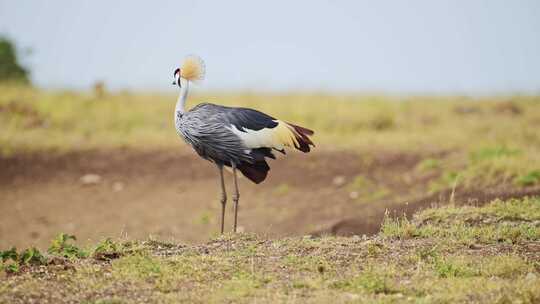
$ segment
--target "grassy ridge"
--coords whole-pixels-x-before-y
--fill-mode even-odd
[[[386,219],[378,236],[368,238],[305,237],[270,240],[254,235],[228,235],[198,246],[186,246],[153,240],[142,242],[115,242],[107,239],[94,248],[78,251],[66,245],[67,237],[56,239],[45,262],[22,264],[21,269],[15,274],[4,271],[0,286],[0,302],[23,303],[38,299],[58,303],[74,301],[88,303],[137,303],[142,302],[165,303],[189,302],[202,303],[274,303],[278,302],[323,303],[333,302],[386,303],[398,302],[417,303],[453,303],[457,302],[502,303],[510,302],[533,303],[540,301],[540,258],[538,249],[540,245],[540,197],[506,201],[495,201],[483,207],[448,207],[421,212],[411,221]]]
[[[430,147],[435,148],[454,148],[466,145],[479,146],[499,145],[520,147],[540,144],[540,135],[533,130],[540,125],[540,110],[535,104],[540,101],[540,97],[506,97],[473,99],[462,97],[395,97],[351,95],[299,94],[276,95],[266,94],[209,94],[192,96],[187,106],[191,106],[202,100],[230,105],[257,108],[282,119],[307,126],[317,131],[316,140],[326,146],[351,147],[380,145],[380,146],[414,149]],[[162,146],[179,146],[172,123],[175,96],[159,94],[140,94],[122,93],[100,96],[90,93],[50,92],[18,87],[2,87],[0,97],[1,121],[0,138],[4,150],[55,148],[62,149],[83,149],[92,147],[139,146],[155,145]]]

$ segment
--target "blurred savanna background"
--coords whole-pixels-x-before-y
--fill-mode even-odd
[[[540,4],[535,1],[353,1],[335,2],[313,1],[255,3],[247,1],[210,2],[164,1],[141,3],[130,1],[36,2],[0,0],[0,250],[13,246],[47,248],[52,238],[60,232],[77,236],[80,245],[94,244],[104,238],[173,240],[195,245],[217,235],[220,209],[218,176],[214,166],[198,157],[176,134],[172,117],[178,88],[171,85],[174,70],[188,53],[200,55],[206,62],[206,80],[192,87],[187,106],[191,107],[202,101],[253,108],[314,130],[316,147],[310,154],[292,152],[272,162],[269,178],[259,186],[241,178],[240,230],[273,239],[311,235],[377,235],[385,216],[410,218],[422,209],[447,206],[483,206],[494,200],[540,196]],[[538,241],[538,212],[530,218],[529,240]],[[225,229],[231,230],[233,205],[229,203]],[[230,190],[233,182],[230,174],[225,177]],[[528,205],[538,209],[538,199]]]

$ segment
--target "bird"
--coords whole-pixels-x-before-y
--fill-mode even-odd
[[[204,61],[196,55],[188,55],[180,66],[176,68],[173,75],[174,79],[173,84],[179,88],[179,93],[174,112],[174,124],[178,135],[189,145],[194,149],[199,156],[215,164],[219,174],[219,182],[221,190],[221,234],[224,234],[225,211],[227,196],[223,171],[224,167],[232,168],[234,191],[232,198],[234,205],[234,217],[233,232],[237,233],[237,220],[240,195],[238,186],[237,171],[241,172],[246,178],[257,184],[265,180],[270,169],[266,159],[276,159],[273,150],[286,155],[285,148],[291,148],[307,153],[315,146],[310,137],[314,134],[312,130],[277,119],[269,115],[254,109],[239,107],[230,107],[206,102],[200,103],[189,110],[185,109],[190,83],[202,81],[205,77],[206,67]]]

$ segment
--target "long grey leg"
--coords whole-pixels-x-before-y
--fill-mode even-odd
[[[239,198],[240,198],[238,186],[236,164],[232,163],[233,172],[234,188],[235,193],[233,194],[234,210],[234,225],[233,232],[236,233],[237,229],[237,224],[238,206]]]
[[[224,231],[225,209],[227,200],[226,190],[225,185],[223,173],[223,165],[217,165],[219,170],[221,187],[221,197],[220,201],[222,206],[221,215],[221,234],[225,233],[224,232]]]

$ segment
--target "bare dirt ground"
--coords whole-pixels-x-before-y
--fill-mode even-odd
[[[175,239],[184,242],[199,242],[218,232],[220,205],[217,169],[188,150],[160,150],[154,151],[113,150],[77,152],[62,154],[27,154],[0,159],[0,248],[14,246],[23,247],[33,245],[44,248],[59,231],[77,235],[81,242],[93,243],[107,236],[115,237],[122,236],[141,239],[153,236],[163,239]],[[380,151],[350,152],[317,150],[309,155],[292,153],[285,158],[272,162],[269,178],[260,185],[253,184],[246,179],[240,181],[241,192],[239,222],[241,230],[266,235],[270,237],[300,235],[312,233],[357,234],[370,234],[378,231],[385,209],[389,208],[394,213],[409,214],[419,209],[431,206],[434,202],[447,200],[449,193],[440,193],[426,198],[428,183],[438,175],[418,173],[414,169],[424,156]],[[391,191],[383,198],[366,200],[353,193],[348,185],[360,174]],[[480,191],[457,194],[460,199],[472,198],[480,201],[497,197],[520,196],[540,193],[540,189],[527,189],[520,192],[491,193]],[[232,204],[229,200],[226,221],[227,230],[231,228],[232,216]],[[87,174],[99,175],[99,179],[85,184],[80,179]],[[232,186],[231,175],[226,175],[228,187]]]

